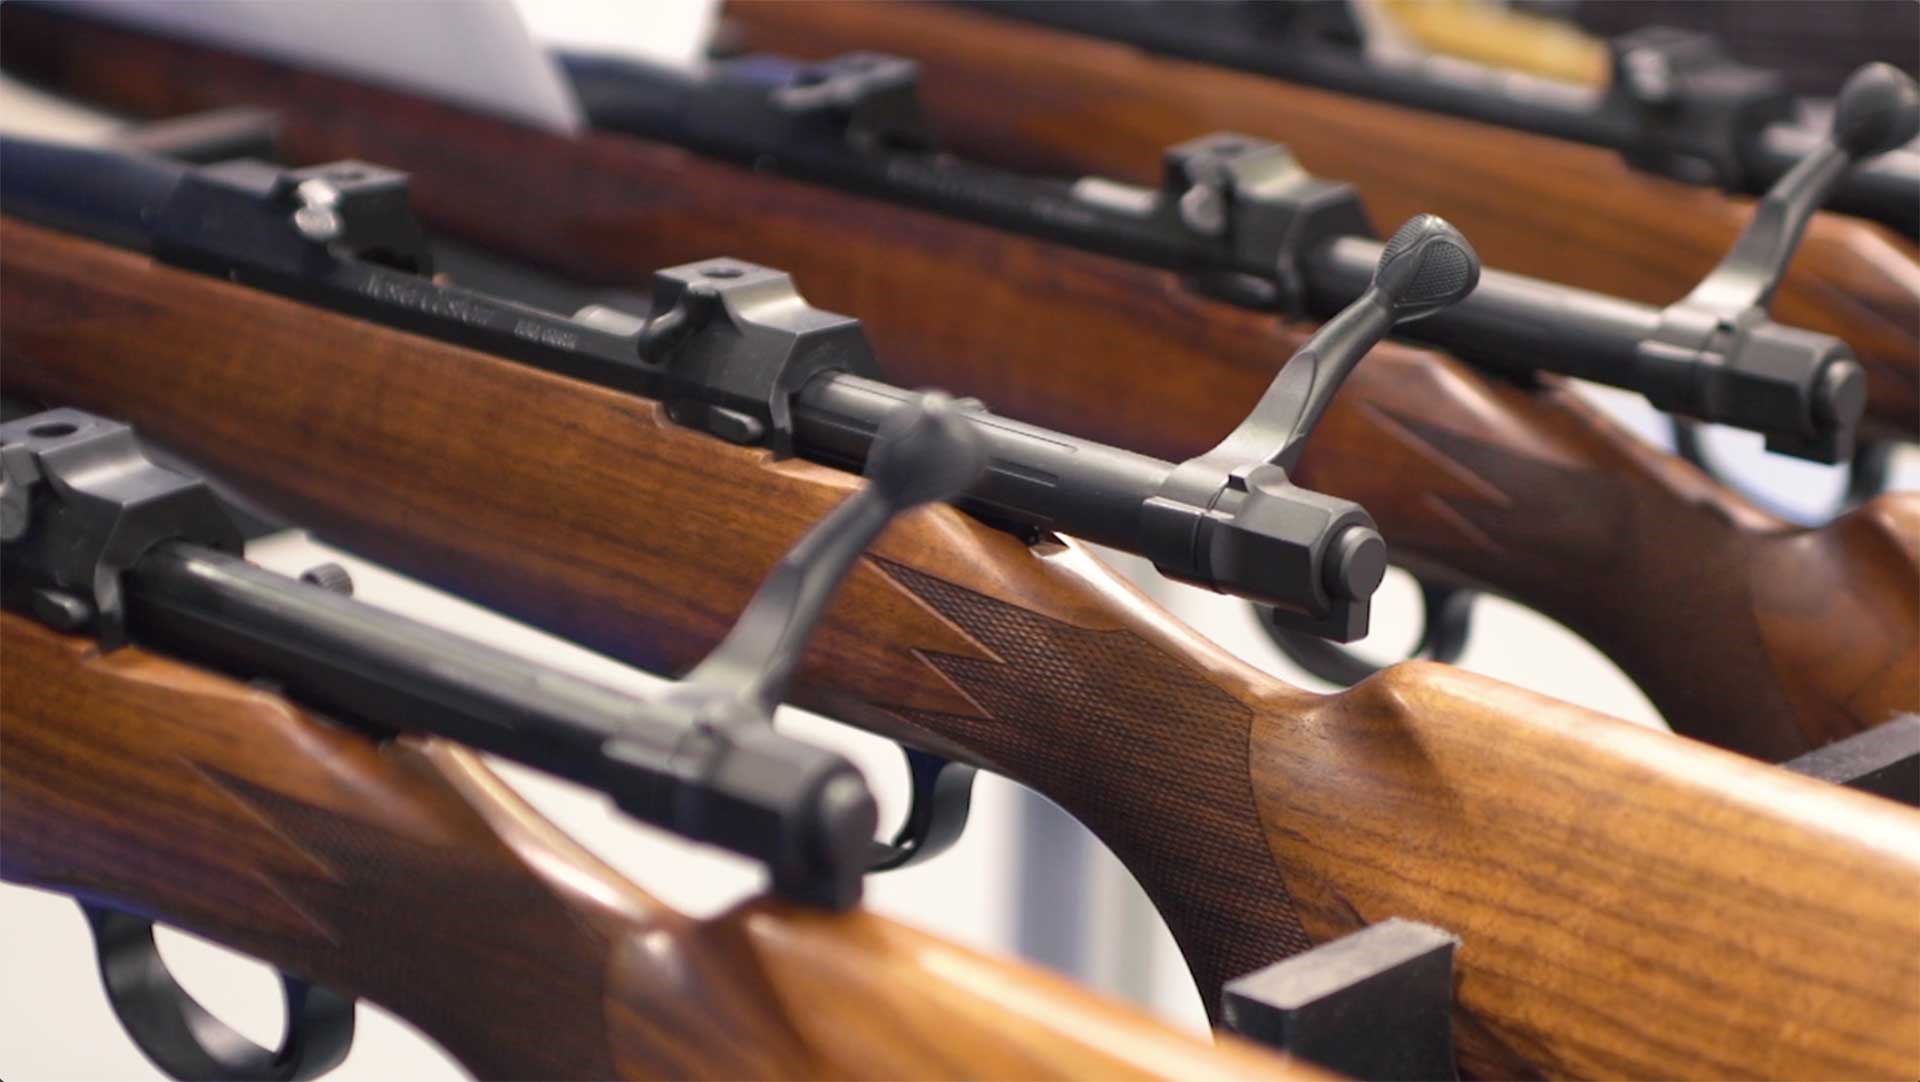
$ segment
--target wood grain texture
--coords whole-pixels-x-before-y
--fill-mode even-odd
[[[1306,332],[1255,313],[1200,298],[1169,274],[714,163],[659,145],[615,136],[568,140],[345,81],[150,38],[80,38],[61,82],[143,113],[171,114],[245,102],[283,109],[286,146],[298,161],[354,157],[411,170],[416,204],[437,227],[586,279],[640,290],[658,268],[727,253],[790,270],[813,304],[861,317],[892,381],[979,396],[1003,414],[1177,461],[1202,452],[1231,430]],[[1360,501],[1378,518],[1397,561],[1517,599],[1573,627],[1620,663],[1678,731],[1754,755],[1780,760],[1920,706],[1920,498],[1891,496],[1875,511],[1809,534],[1766,516],[1673,458],[1656,454],[1557,387],[1533,392],[1494,383],[1434,354],[1383,345],[1350,378],[1310,445],[1301,476],[1314,487]]]
[[[673,912],[579,847],[520,800],[467,750],[430,738],[379,743],[238,682],[133,647],[102,656],[94,645],[11,614],[0,615],[0,640],[15,674],[0,714],[0,841],[7,880],[65,891],[177,925],[396,1011],[483,1078],[887,1078],[1327,1078],[1322,1072],[1228,1038],[1216,1045],[1089,994],[1061,977],[971,951],[863,911],[832,915],[761,898],[704,922]]]
[[[1475,1075],[1910,1077],[1920,1070],[1920,856],[1920,813],[1440,666],[1402,667],[1340,696],[1313,696],[1250,669],[1156,608],[1074,544],[1025,545],[942,506],[897,521],[850,578],[804,658],[796,701],[912,743],[953,753],[1044,791],[1096,832],[1134,872],[1163,912],[1210,1004],[1223,981],[1314,942],[1395,914],[1462,930],[1460,1049]],[[9,223],[0,234],[0,349],[8,390],[119,416],[352,549],[495,608],[661,672],[679,671],[709,649],[780,551],[848,490],[849,475],[725,445],[672,426],[647,402]]]
[[[1232,130],[1285,142],[1310,172],[1357,184],[1377,225],[1387,227],[1421,211],[1443,215],[1467,234],[1489,266],[1659,305],[1679,300],[1724,256],[1751,215],[1751,201],[1632,170],[1610,152],[1145,53],[1129,47],[932,4],[830,2],[799,5],[735,0],[725,8],[747,48],[814,58],[865,48],[916,59],[929,118],[947,146],[986,160],[1071,174],[1090,172],[1157,185],[1164,148],[1209,131]],[[1912,242],[1883,227],[1834,214],[1816,216],[1771,309],[1779,322],[1837,336],[1852,345],[1869,374],[1869,419],[1881,431],[1911,439],[1920,433],[1920,272]]]

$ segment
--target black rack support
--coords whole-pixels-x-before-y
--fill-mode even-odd
[[[1228,982],[1223,991],[1223,1025],[1234,1033],[1360,1080],[1457,1079],[1452,1037],[1453,957],[1460,939],[1439,928],[1394,917]]]

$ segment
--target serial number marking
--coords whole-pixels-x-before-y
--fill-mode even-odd
[[[500,328],[509,314],[497,306],[477,298],[448,293],[428,283],[416,283],[400,277],[371,276],[362,283],[361,292],[374,299],[474,326]],[[515,321],[505,329],[515,336],[559,349],[572,350],[579,348],[580,334],[547,322],[529,317],[512,317]]]

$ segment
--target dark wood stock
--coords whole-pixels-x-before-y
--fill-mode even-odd
[[[1464,1065],[1476,1075],[1914,1076],[1920,1065],[1920,917],[1920,813],[1439,665],[1403,665],[1337,696],[1305,693],[1249,668],[1164,613],[1071,542],[1030,547],[942,506],[900,519],[851,576],[804,658],[796,700],[911,743],[957,755],[1042,790],[1093,829],[1136,875],[1167,919],[1210,1004],[1223,981],[1314,943],[1395,914],[1461,932],[1459,1036]],[[0,343],[9,391],[116,415],[350,547],[437,585],[657,671],[679,671],[711,647],[779,553],[856,483],[849,474],[726,445],[670,425],[655,404],[171,268],[9,221],[0,226]]]
[[[60,87],[147,115],[168,115],[243,102],[284,109],[283,139],[299,161],[355,157],[411,170],[416,203],[439,227],[588,279],[642,289],[654,269],[725,253],[788,269],[815,304],[862,318],[893,381],[978,395],[1004,414],[1177,460],[1202,452],[1233,427],[1306,331],[1198,296],[1164,273],[729,167],[644,141],[615,137],[568,140],[375,88],[9,5],[4,42]],[[1751,754],[1779,760],[1920,706],[1920,497],[1895,495],[1816,532],[1790,529],[1671,457],[1654,453],[1563,390],[1498,386],[1434,354],[1383,345],[1349,379],[1301,467],[1307,484],[1361,501],[1376,515],[1400,562],[1522,600],[1598,643],[1643,688],[1677,731]]]
[[[665,1078],[1327,1078],[1323,1073],[1227,1038],[1217,1048],[1030,967],[985,956],[865,912],[829,914],[760,899],[705,922],[672,911],[587,853],[521,801],[468,751],[438,740],[378,743],[243,684],[132,647],[103,656],[94,645],[8,613],[0,616],[0,640],[15,674],[4,703],[0,871],[11,881],[62,891],[169,922],[396,1011],[483,1078],[548,1079]]]
[[[1286,142],[1312,173],[1358,184],[1377,225],[1387,228],[1421,211],[1440,214],[1464,230],[1490,266],[1663,306],[1681,298],[1724,256],[1751,215],[1751,201],[1634,171],[1613,152],[1298,86],[1220,68],[1152,56],[1130,47],[931,4],[831,3],[790,4],[735,0],[725,9],[746,48],[814,58],[862,49],[899,53],[920,62],[922,99],[946,144],[984,159],[1076,175],[1085,171],[1157,185],[1163,149],[1209,131],[1233,130]],[[1869,417],[1878,431],[1907,438],[1920,435],[1920,268],[1912,239],[1863,220],[1821,214],[1813,222],[1772,307],[1777,320],[1836,336],[1852,345],[1869,374]]]

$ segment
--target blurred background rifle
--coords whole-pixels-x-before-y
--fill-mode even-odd
[[[1262,0],[1175,3],[1164,0],[976,0],[974,6],[994,13],[1124,42],[1144,49],[1277,77],[1289,81],[1616,151],[1635,167],[1736,192],[1759,193],[1790,171],[1816,137],[1801,127],[1798,105],[1781,73],[1741,65],[1710,36],[1656,25],[1641,27],[1608,42],[1610,77],[1600,87],[1585,87],[1428,58],[1422,50],[1359,49],[1358,5]],[[1920,155],[1909,150],[1880,160],[1846,180],[1836,194],[1836,208],[1888,223],[1905,234],[1920,228]],[[1911,68],[1912,52],[1899,58]]]
[[[1884,946],[1920,935],[1920,813],[1438,665],[1401,665],[1339,695],[1315,696],[1247,667],[1145,600],[1072,540],[1000,531],[949,508],[903,516],[853,570],[799,665],[794,700],[910,744],[1003,773],[1050,796],[1094,831],[1134,873],[1168,921],[1211,1008],[1225,981],[1392,915],[1427,922],[1462,936],[1454,1029],[1462,1068],[1476,1074],[1913,1074],[1920,960]],[[109,411],[359,553],[656,671],[681,672],[719,637],[776,554],[855,483],[847,472],[728,443],[673,422],[663,404],[526,359],[591,341],[604,314],[568,321],[355,261],[342,246],[308,241],[297,272],[273,288],[327,298],[339,282],[375,282],[355,316],[10,219],[0,229],[0,347],[10,392]],[[462,317],[534,332],[515,348],[479,351],[445,340]],[[259,240],[282,245],[325,222],[294,200]],[[179,232],[162,249],[214,269]]]
[[[1798,94],[1822,99],[1859,65],[1877,60],[1915,71],[1915,42],[1920,40],[1920,8],[1874,0],[1840,5],[1827,0],[1779,0],[1747,9],[1706,0],[1350,0],[1357,34],[1347,36],[1366,51],[1387,53],[1390,64],[1410,49],[1438,56],[1451,56],[1509,71],[1526,72],[1581,87],[1605,89],[1613,72],[1610,39],[1654,27],[1676,28],[1701,34],[1708,59],[1723,63],[1721,52],[1745,64],[1769,69]],[[1818,108],[1804,97],[1799,104],[1802,117]]]
[[[1132,48],[940,5],[818,3],[792,8],[748,1],[726,7],[738,47],[818,59],[856,50],[877,50],[911,58],[921,67],[921,99],[931,124],[950,148],[980,160],[1064,174],[1094,173],[1138,184],[1156,184],[1164,149],[1211,130],[1237,131],[1285,143],[1307,169],[1357,185],[1372,212],[1391,222],[1418,210],[1441,214],[1471,236],[1488,265],[1660,306],[1683,295],[1721,260],[1752,215],[1744,201],[1633,170],[1603,151],[1143,53]],[[1868,372],[1868,421],[1877,434],[1911,440],[1920,433],[1920,273],[1910,226],[1904,233],[1823,213],[1816,216],[1772,303],[1776,319],[1847,341]],[[997,89],[1021,86],[1020,108],[1007,106]]]
[[[565,139],[365,85],[85,22],[6,7],[8,58],[86,96],[152,116],[245,103],[275,107],[286,151],[304,161],[350,154],[411,169],[416,203],[435,225],[591,281],[637,287],[652,268],[732,249],[805,270],[809,292],[836,309],[861,312],[895,379],[949,385],[1019,417],[1178,461],[1203,450],[1234,426],[1302,335],[1250,310],[1206,299],[1160,271],[748,173],[630,138]],[[1430,354],[1382,345],[1352,373],[1301,457],[1295,477],[1322,490],[1363,498],[1389,537],[1394,558],[1439,583],[1494,590],[1539,608],[1593,641],[1620,664],[1680,732],[1777,760],[1920,707],[1920,512],[1911,496],[1887,496],[1816,531],[1796,530],[1632,437],[1552,379],[1515,387]],[[100,57],[138,58],[139,79]]]
[[[302,582],[263,571],[236,555],[240,533],[202,482],[151,463],[125,427],[75,410],[46,411],[2,426],[8,607],[0,631],[12,677],[0,716],[0,871],[8,880],[73,895],[87,912],[110,1002],[143,1052],[175,1078],[314,1078],[340,1062],[353,1042],[355,998],[380,1003],[415,1024],[480,1078],[1318,1078],[1321,1074],[1224,1037],[1218,1047],[1088,994],[1062,978],[975,953],[855,908],[875,814],[863,782],[839,757],[774,734],[766,724],[797,650],[835,582],[895,512],[966,484],[981,455],[932,404],[893,436],[891,468],[876,454],[875,486],[851,496],[787,558],[723,645],[690,679],[648,700],[624,695],[356,601],[339,566],[323,564]],[[586,782],[644,820],[766,860],[777,892],[702,921],[672,911],[548,824],[483,765],[473,745]],[[151,921],[177,924],[281,969],[289,1019],[282,1045],[269,1051],[225,1027],[177,985],[156,951]]]

